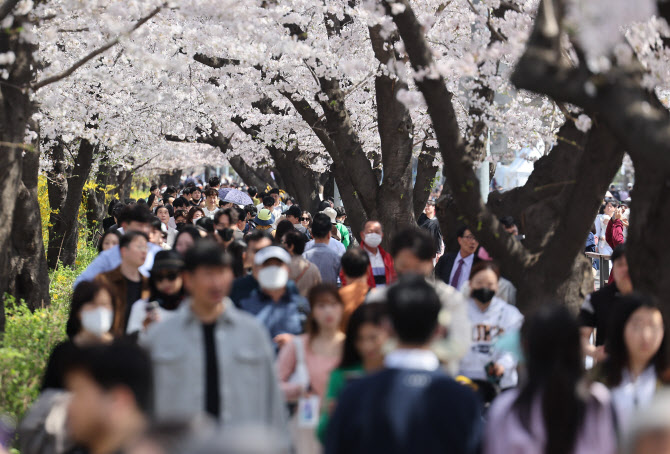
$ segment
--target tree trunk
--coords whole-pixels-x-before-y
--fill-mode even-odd
[[[429,146],[425,141],[422,146],[422,150],[418,157],[417,169],[417,173],[413,191],[414,217],[418,218],[424,210],[427,201],[434,187],[437,174],[439,167],[435,164],[435,160],[440,148]]]
[[[37,191],[39,168],[39,147],[34,151],[26,152],[23,158],[22,180],[16,195],[17,200],[12,224],[11,243],[11,256],[6,273],[9,279],[8,293],[14,296],[17,300],[22,299],[31,310],[48,305],[50,301],[49,288],[49,277],[43,239],[39,204]]]
[[[98,166],[95,179],[96,189],[88,188],[86,196],[86,211],[87,223],[90,234],[89,241],[93,240],[95,236],[95,232],[101,230],[102,222],[107,215],[106,194],[105,189],[108,185],[111,178],[112,169],[107,162],[106,157],[103,157]]]
[[[95,147],[87,140],[82,138],[70,177],[64,178],[64,164],[63,147],[58,145],[53,149],[54,168],[48,181],[49,197],[52,210],[50,218],[49,243],[47,256],[49,269],[56,269],[59,262],[65,266],[74,266],[76,259],[79,227],[78,222],[78,215],[81,204],[84,186],[88,178],[92,165]]]
[[[6,66],[9,76],[0,86],[0,140],[4,143],[0,147],[0,211],[4,221],[0,225],[0,290],[0,332],[4,331],[5,318],[4,311],[4,295],[16,291],[17,273],[15,250],[12,246],[15,238],[13,230],[16,225],[21,229],[27,229],[25,225],[17,225],[15,221],[15,210],[20,194],[27,187],[22,183],[23,161],[24,150],[20,147],[24,142],[27,124],[34,110],[29,91],[22,88],[28,85],[33,78],[35,64],[33,54],[37,47],[16,30],[31,26],[28,16],[11,16],[9,11],[0,20],[10,18],[10,24],[6,24],[0,32],[0,53],[5,54],[11,51],[15,56],[15,63]],[[38,288],[20,288],[26,291],[24,295],[14,295],[25,296],[35,292],[35,298],[29,298],[34,304],[43,291],[48,291],[48,284],[46,290]],[[37,217],[37,223],[41,229],[39,218],[39,204],[32,207]],[[49,279],[45,273],[42,279]]]
[[[165,184],[169,187],[173,187],[177,188],[181,180],[182,170],[176,169],[171,172],[165,173],[159,175],[159,181],[161,184]]]

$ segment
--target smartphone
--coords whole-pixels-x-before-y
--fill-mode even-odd
[[[159,305],[157,301],[151,301],[153,302],[148,302],[146,306],[146,313],[148,314],[158,309]]]

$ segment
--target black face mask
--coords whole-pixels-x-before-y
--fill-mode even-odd
[[[225,243],[226,242],[231,241],[233,237],[233,229],[229,228],[223,228],[225,229],[221,229],[217,230],[217,231],[219,235]]]
[[[186,225],[186,223],[176,223],[176,230],[180,232],[183,230]]]
[[[492,300],[495,295],[495,291],[487,288],[481,288],[479,289],[475,289],[471,291],[471,296],[475,299],[484,304],[488,303]]]

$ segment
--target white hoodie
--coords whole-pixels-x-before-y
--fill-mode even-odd
[[[498,297],[494,297],[486,310],[483,313],[471,297],[467,307],[468,316],[471,326],[471,343],[470,350],[461,361],[459,374],[471,379],[486,380],[485,366],[490,362],[497,363],[504,367],[505,371],[500,383],[502,389],[516,386],[518,379],[516,368],[517,360],[509,353],[496,351],[493,345],[498,337],[509,331],[519,330],[523,322],[523,316],[517,308],[507,303]]]

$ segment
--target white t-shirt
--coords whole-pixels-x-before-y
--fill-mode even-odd
[[[373,275],[375,279],[376,288],[380,289],[386,286],[386,273],[384,261],[380,251],[378,248],[376,254],[371,253],[369,250],[365,249],[369,257]]]
[[[471,324],[471,344],[470,349],[460,363],[460,374],[472,379],[483,380],[487,378],[485,367],[490,361],[504,366],[505,370],[500,382],[500,387],[504,389],[517,385],[518,377],[516,369],[517,361],[510,353],[497,351],[494,345],[498,338],[505,333],[520,329],[523,322],[523,316],[517,308],[496,297],[495,296],[484,313],[471,298],[468,302],[468,317]]]
[[[634,382],[627,368],[622,371],[622,382],[616,387],[610,390],[619,428],[623,434],[629,429],[632,422],[632,417],[641,409],[647,406],[652,400],[657,387],[657,377],[655,367],[652,365],[646,368]]]

